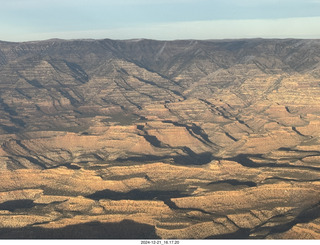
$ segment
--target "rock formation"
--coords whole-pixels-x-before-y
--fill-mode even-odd
[[[274,40],[252,39],[247,40],[169,41],[139,40],[55,40],[20,43],[0,42],[0,238],[125,238],[202,239],[207,238],[320,239],[320,40]]]

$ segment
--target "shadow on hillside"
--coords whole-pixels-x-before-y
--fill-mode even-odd
[[[130,191],[125,193],[113,191],[106,189],[105,190],[99,191],[85,197],[95,200],[105,199],[118,200],[162,200],[172,198],[182,197],[189,196],[177,190],[170,191],[166,191],[150,190],[143,191],[136,189]]]
[[[138,223],[130,220],[124,220],[118,223],[108,223],[92,222],[81,224],[67,226],[62,228],[54,229],[50,229],[38,227],[10,228],[6,228],[0,229],[0,239],[159,239],[155,232],[155,228],[150,225]]]

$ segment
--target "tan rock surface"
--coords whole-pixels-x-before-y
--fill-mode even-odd
[[[0,238],[34,236],[27,238],[68,237],[90,237],[109,238],[112,227],[140,233],[149,238],[187,239],[220,238],[319,239],[320,102],[319,40],[272,40],[254,39],[250,40],[168,41],[138,40],[117,41],[107,40],[51,40],[40,42],[12,43],[0,41]]]

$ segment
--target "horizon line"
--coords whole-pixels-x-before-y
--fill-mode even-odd
[[[207,42],[214,41],[229,41],[252,40],[307,40],[311,41],[314,40],[320,40],[320,38],[306,38],[284,37],[259,37],[227,38],[223,38],[201,39],[192,38],[178,39],[164,39],[142,38],[122,38],[124,39],[111,38],[105,37],[107,38],[63,38],[51,37],[53,38],[34,40],[20,41],[16,41],[0,40],[0,43],[9,43],[14,44],[31,43],[50,42],[59,41],[63,42],[82,41],[101,41],[105,40],[118,41],[125,41],[123,42],[130,41],[137,41],[135,42],[144,41],[149,41],[166,42],[189,41],[209,41]]]

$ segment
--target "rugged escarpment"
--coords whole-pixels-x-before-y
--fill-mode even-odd
[[[107,40],[51,40],[39,42],[15,43],[0,42],[0,238],[223,238],[320,239],[319,193],[320,177],[320,40],[280,40],[170,41],[136,40],[119,41]]]

